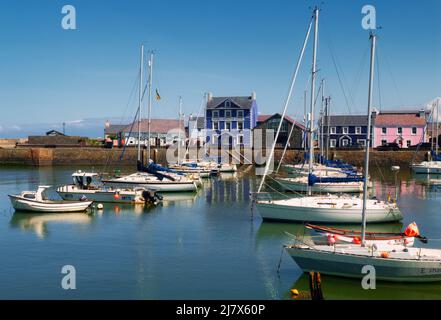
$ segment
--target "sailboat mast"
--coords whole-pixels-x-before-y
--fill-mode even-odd
[[[304,93],[304,99],[303,97],[304,105],[304,119],[303,123],[304,123],[305,130],[303,134],[303,143],[304,153],[306,156],[307,150],[308,132],[308,124],[307,105],[307,90],[305,90]],[[306,163],[306,161],[303,162]]]
[[[316,7],[314,10],[315,23],[314,32],[313,60],[312,66],[311,77],[311,94],[310,109],[309,134],[310,132],[309,141],[309,174],[312,174],[313,169],[314,157],[313,130],[314,126],[314,107],[315,97],[316,75],[316,71],[317,73],[316,66],[317,53],[318,31],[318,27],[319,9]],[[308,195],[312,195],[312,188],[308,185]]]
[[[435,154],[438,158],[438,152],[439,144],[438,140],[439,134],[438,128],[439,124],[438,116],[439,118],[439,101],[437,98],[436,103],[436,136]]]
[[[147,162],[149,162],[151,157],[151,141],[150,137],[151,133],[151,116],[152,96],[152,90],[153,70],[153,63],[154,55],[153,51],[150,52],[149,67],[149,76],[148,87],[149,91],[148,100],[149,98],[148,105],[148,151]]]
[[[321,81],[321,91],[322,97],[321,102],[322,100],[321,106],[321,110],[320,129],[320,153],[323,158],[324,154],[324,138],[323,133],[324,135],[323,128],[324,123],[323,125],[325,111],[324,108],[325,107],[324,100],[325,100],[324,93],[324,89],[325,81],[323,78]]]
[[[177,160],[178,166],[181,162],[181,142],[181,127],[182,109],[182,98],[183,97],[179,96],[179,124],[178,141],[178,162]]]
[[[326,127],[327,125],[326,144],[326,158],[328,161],[329,157],[330,139],[330,100],[331,100],[330,96],[326,98],[325,99],[326,117],[326,122],[327,120]]]
[[[367,189],[367,181],[369,173],[369,151],[371,140],[371,115],[373,94],[374,76],[375,57],[376,41],[376,35],[372,32],[370,36],[371,42],[371,48],[370,71],[369,85],[368,100],[368,108],[367,113],[368,117],[367,130],[366,145],[365,160],[365,164],[363,182],[363,198],[362,221],[362,245],[365,246],[366,226],[366,215]]]
[[[143,83],[143,64],[144,50],[144,46],[145,45],[141,44],[141,48],[140,67],[140,72],[139,91],[138,112],[138,147],[137,160],[141,162],[141,149],[140,145],[141,135],[141,107],[142,103]]]

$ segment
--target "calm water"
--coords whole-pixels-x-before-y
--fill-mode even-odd
[[[6,194],[35,189],[38,184],[58,185],[70,182],[71,168],[60,168],[1,167],[0,172],[0,298],[5,299],[97,299],[291,299],[289,289],[307,290],[307,279],[289,256],[284,253],[279,276],[276,272],[283,244],[290,242],[284,231],[297,233],[303,226],[291,224],[263,223],[257,214],[251,220],[249,193],[257,188],[257,180],[254,176],[228,175],[205,181],[204,187],[196,194],[185,194],[168,197],[162,205],[152,209],[136,206],[106,204],[102,213],[84,214],[26,214],[13,212]],[[434,190],[427,185],[427,177],[412,177],[408,170],[399,173],[400,187],[400,203],[406,225],[416,219],[423,235],[433,239],[441,239],[441,190]],[[360,289],[359,281],[323,276],[324,294],[326,299],[441,299],[441,284],[412,285],[377,283],[377,290],[365,291]],[[386,168],[372,172],[375,187],[374,191],[379,198],[395,193],[394,178]],[[61,268],[65,265],[74,265],[77,273],[77,289],[65,291],[61,287]],[[372,225],[371,230],[400,230],[402,224]],[[428,246],[441,248],[441,241],[433,240]]]

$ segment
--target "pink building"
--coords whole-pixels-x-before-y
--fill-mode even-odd
[[[422,142],[426,142],[426,114],[424,110],[418,111],[382,111],[377,114],[374,126],[373,146],[376,147],[389,143],[397,143],[400,147],[405,148],[416,145]]]

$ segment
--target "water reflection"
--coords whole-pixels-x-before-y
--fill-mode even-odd
[[[89,214],[83,213],[56,213],[42,214],[28,213],[16,211],[13,215],[11,219],[10,223],[12,227],[17,227],[24,231],[30,231],[35,232],[38,237],[43,238],[47,237],[49,234],[49,225],[61,223],[72,224],[86,225],[91,223],[93,216]]]
[[[345,300],[349,299],[354,300],[416,300],[441,300],[441,285],[438,283],[401,283],[385,282],[377,281],[375,290],[364,290],[361,285],[361,280],[322,275],[322,287],[324,299],[329,300]],[[297,289],[300,293],[298,299],[309,298],[309,276],[304,272],[291,287]],[[285,291],[283,298],[290,299],[294,298],[289,291]]]

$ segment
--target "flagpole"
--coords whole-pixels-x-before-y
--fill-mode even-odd
[[[152,90],[153,70],[153,61],[154,55],[153,51],[150,51],[149,68],[149,79],[148,86],[149,90],[148,113],[148,150],[147,163],[149,163],[151,158],[151,142],[150,138],[151,130],[151,115],[152,95]]]

